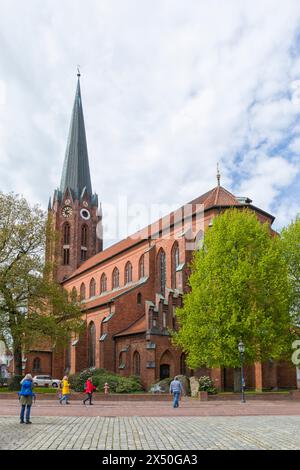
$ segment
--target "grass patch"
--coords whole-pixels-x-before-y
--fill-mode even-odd
[[[34,393],[44,394],[47,393],[53,394],[57,393],[58,389],[57,388],[47,387],[34,387],[33,389]],[[7,388],[9,387],[0,387],[0,393],[7,393],[16,394],[19,392],[15,391],[11,391]]]
[[[273,394],[289,394],[292,389],[290,390],[286,390],[268,391],[257,391],[251,390],[245,391],[245,394],[248,395],[256,395]],[[226,391],[228,392],[218,392],[218,394],[225,395],[239,395],[242,393],[240,392],[233,392]]]

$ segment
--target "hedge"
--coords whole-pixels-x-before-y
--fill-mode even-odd
[[[130,393],[139,391],[143,390],[139,377],[134,376],[126,377],[122,377],[118,375],[104,369],[88,368],[90,369],[85,369],[79,373],[74,374],[69,377],[69,381],[71,388],[75,391],[81,392],[84,391],[86,380],[90,377],[92,377],[92,382],[97,388],[99,392],[104,392],[104,384],[107,382],[109,386],[109,391],[112,393]]]

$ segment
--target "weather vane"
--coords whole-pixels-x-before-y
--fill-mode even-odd
[[[77,77],[80,77],[81,76],[80,69],[80,65],[77,65]]]

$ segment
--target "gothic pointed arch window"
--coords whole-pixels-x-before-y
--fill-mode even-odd
[[[182,375],[186,375],[186,354],[184,353],[182,353],[180,357],[180,374]]]
[[[94,297],[96,294],[96,282],[94,278],[92,278],[90,282],[90,288],[89,297]]]
[[[142,255],[139,260],[139,279],[143,278],[145,275],[145,260],[144,255]]]
[[[132,266],[131,262],[127,262],[125,268],[125,284],[132,282]]]
[[[41,370],[41,361],[39,357],[35,357],[33,361],[33,371],[36,372],[40,372]]]
[[[87,247],[88,241],[88,226],[85,224],[83,224],[81,230],[81,246],[86,247]]]
[[[158,271],[159,287],[158,285],[159,291],[163,296],[165,295],[166,281],[166,255],[164,250],[160,249],[158,256],[157,262]]]
[[[135,351],[134,355],[133,356],[133,374],[136,376],[140,376],[141,374],[141,360],[140,355],[138,351]]]
[[[175,242],[172,248],[171,257],[171,276],[172,288],[176,288],[177,286],[177,282],[176,277],[177,269],[180,263],[179,254],[179,247],[177,242]]]
[[[69,248],[64,248],[63,251],[63,265],[65,266],[70,264],[70,252]]]
[[[96,346],[96,329],[95,325],[93,321],[92,320],[89,324],[88,329],[88,366],[91,367],[95,367]]]
[[[74,302],[78,301],[77,300],[77,289],[74,287],[73,286],[71,293],[71,300]]]
[[[112,288],[114,289],[118,287],[119,287],[119,272],[118,268],[114,268],[112,276]]]
[[[100,283],[100,293],[106,292],[107,290],[107,277],[105,273],[104,272],[101,276]]]
[[[80,287],[80,300],[82,301],[86,299],[86,288],[84,283],[82,283]]]
[[[70,236],[71,228],[70,230],[70,225],[68,222],[64,224],[63,229],[63,244],[65,245],[69,245],[70,243]]]

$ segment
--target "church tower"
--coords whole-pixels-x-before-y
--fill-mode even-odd
[[[78,70],[77,85],[71,119],[68,139],[60,185],[54,192],[53,200],[49,202],[48,211],[52,226],[57,235],[55,241],[48,246],[48,256],[54,264],[54,278],[59,282],[65,279],[85,261],[103,249],[102,234],[102,215],[98,208],[98,196],[92,192],[88,154],[80,86],[80,74]]]

